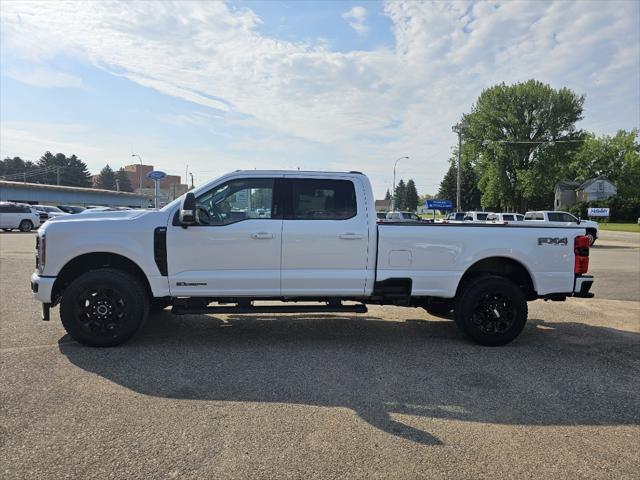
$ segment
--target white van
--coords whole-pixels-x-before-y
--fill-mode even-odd
[[[40,217],[37,211],[33,210],[28,204],[18,204],[6,202],[0,202],[0,228],[6,231],[10,231],[14,229],[19,229],[23,232],[28,232],[40,226]]]

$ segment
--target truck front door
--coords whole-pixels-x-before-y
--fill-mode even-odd
[[[197,196],[197,224],[186,228],[173,224],[169,225],[167,234],[168,271],[171,296],[280,296],[280,268],[282,217],[274,203],[275,184],[279,181],[274,178],[241,178],[224,182]]]

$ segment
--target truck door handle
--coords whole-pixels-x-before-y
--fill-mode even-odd
[[[339,238],[347,240],[353,240],[362,239],[363,237],[363,235],[354,233],[344,233],[339,235]]]
[[[253,233],[250,235],[252,239],[271,239],[275,236],[271,233],[267,232],[256,232],[258,233]]]

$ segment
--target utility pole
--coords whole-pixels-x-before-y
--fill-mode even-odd
[[[120,183],[119,179],[116,178],[115,180],[116,184],[116,191],[120,191]]]
[[[392,196],[391,211],[395,211],[396,195],[396,187],[395,183],[396,177],[396,167],[399,160],[404,159],[409,159],[409,157],[407,156],[402,156],[404,157],[400,157],[395,161],[394,165],[393,174],[393,189]]]
[[[190,175],[191,179],[191,189],[195,188],[194,187],[194,180],[193,173],[188,174]]]
[[[461,156],[462,140],[461,142],[463,124],[458,122],[452,129],[458,136],[457,174],[456,189],[456,212],[462,211],[461,210]]]

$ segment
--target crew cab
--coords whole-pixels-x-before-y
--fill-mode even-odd
[[[599,227],[598,222],[587,220],[582,220],[567,212],[557,211],[529,211],[525,213],[524,220],[539,223],[543,223],[551,225],[560,226],[580,225],[585,229],[586,235],[589,239],[590,245],[593,245],[598,237]]]
[[[151,310],[170,306],[173,314],[213,313],[365,312],[369,303],[423,308],[435,315],[451,316],[469,337],[482,345],[502,345],[518,337],[527,319],[527,301],[538,299],[563,300],[568,296],[591,297],[592,276],[588,275],[589,249],[584,227],[512,224],[392,222],[378,223],[369,179],[359,172],[339,173],[288,171],[234,171],[192,191],[157,211],[133,210],[70,215],[40,227],[36,242],[36,271],[30,280],[34,295],[43,305],[43,318],[48,320],[50,307],[59,305],[62,324],[73,339],[90,346],[112,346],[124,342],[140,330]]]

